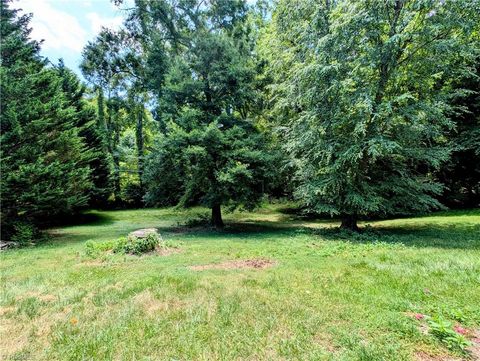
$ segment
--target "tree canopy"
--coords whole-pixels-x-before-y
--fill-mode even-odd
[[[136,0],[132,6],[118,0],[113,3],[123,9],[124,23],[119,29],[103,29],[83,47],[81,66],[82,80],[60,60],[56,65],[40,55],[41,43],[30,39],[29,15],[23,15],[6,0],[1,0],[1,93],[2,223],[7,239],[20,221],[40,225],[57,214],[74,214],[85,207],[204,206],[211,208],[213,226],[223,228],[222,209],[253,208],[269,197],[284,197],[297,200],[305,212],[342,218],[342,227],[357,230],[357,219],[419,213],[447,207],[479,207],[480,198],[480,117],[479,113],[480,15],[478,1],[416,0],[287,0],[250,2],[245,0]]]
[[[2,0],[0,45],[1,57],[0,77],[2,86],[1,97],[1,148],[2,170],[1,184],[2,196],[2,229],[7,238],[15,223],[35,221],[64,213],[68,213],[87,205],[92,184],[90,164],[94,156],[84,139],[80,134],[83,128],[82,119],[85,115],[83,109],[76,108],[62,88],[64,78],[54,69],[47,67],[45,62],[39,55],[40,43],[29,39],[30,29],[28,25],[31,16],[21,15],[8,7],[6,1]]]

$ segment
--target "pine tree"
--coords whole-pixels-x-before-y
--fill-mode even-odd
[[[65,66],[62,59],[55,68],[62,81],[62,89],[67,100],[67,104],[75,109],[75,120],[74,124],[79,130],[79,134],[84,140],[88,149],[92,154],[92,158],[89,164],[91,171],[91,178],[93,186],[90,192],[89,200],[89,204],[93,206],[105,206],[112,191],[112,162],[111,157],[106,148],[104,142],[104,129],[103,125],[98,125],[104,121],[98,119],[95,113],[95,107],[88,103],[85,98],[86,92],[86,87],[80,80],[76,74]]]
[[[39,55],[40,43],[29,39],[30,30],[28,26],[31,16],[19,14],[16,10],[11,10],[6,0],[1,0],[1,60],[0,75],[2,87],[1,92],[1,143],[2,175],[1,179],[2,223],[2,232],[8,239],[14,222],[27,221],[39,222],[62,213],[70,213],[88,203],[88,192],[91,186],[89,163],[91,157],[75,123],[75,109],[69,105],[62,88],[62,80],[53,69],[46,67],[45,61]]]

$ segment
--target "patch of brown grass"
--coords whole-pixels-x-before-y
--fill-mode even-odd
[[[26,331],[25,326],[13,319],[2,318],[0,326],[0,338],[1,342],[0,347],[0,360],[6,360],[10,356],[28,346],[29,342],[27,329]]]
[[[157,313],[164,312],[181,309],[185,306],[184,303],[178,300],[173,300],[163,301],[156,298],[151,292],[147,290],[140,293],[133,298],[135,306],[140,308],[144,311],[149,315],[153,315]]]
[[[317,333],[314,337],[313,341],[318,344],[324,349],[330,353],[334,353],[338,352],[339,348],[335,345],[331,336],[331,335],[321,332],[322,333]]]
[[[28,298],[36,298],[43,302],[53,302],[57,300],[58,298],[57,296],[50,294],[44,294],[40,292],[36,291],[29,291],[16,298],[18,300],[16,301],[21,300]]]
[[[181,249],[177,248],[166,248],[158,247],[155,251],[154,253],[160,256],[169,256],[169,255],[181,253]]]
[[[419,351],[415,353],[415,360],[420,361],[462,361],[461,359],[450,357],[452,356],[444,355],[433,355],[423,351]]]
[[[271,260],[263,259],[247,259],[249,260],[228,261],[221,263],[216,264],[198,265],[188,267],[192,270],[198,271],[215,269],[218,270],[241,269],[263,269],[268,268],[273,266],[277,263]]]

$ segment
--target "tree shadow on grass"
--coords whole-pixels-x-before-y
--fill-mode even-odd
[[[313,237],[319,237],[327,241],[339,241],[355,243],[379,243],[400,244],[409,247],[455,249],[480,250],[480,224],[462,222],[403,225],[399,226],[378,224],[373,227],[369,226],[363,227],[360,233],[350,232],[341,230],[336,226],[317,228],[311,227],[320,225],[324,222],[331,224],[331,220],[325,221],[320,220],[319,222],[303,224],[299,223],[286,223],[271,221],[248,221],[228,223],[224,230],[218,231],[207,226],[203,227],[186,227],[176,226],[159,228],[160,232],[174,235],[183,234],[181,235],[215,238],[227,238],[233,240],[267,240],[278,237],[293,236],[301,234],[307,234]]]
[[[401,226],[384,226],[380,225],[373,227],[366,226],[362,232],[358,233],[345,231],[334,228],[318,229],[313,232],[319,236],[326,240],[347,241],[353,243],[367,243],[380,242],[394,244],[401,244],[408,247],[433,248],[473,250],[480,250],[480,224],[474,224],[456,223],[454,224],[409,225]]]
[[[114,221],[113,217],[103,212],[93,211],[85,212],[73,215],[65,216],[60,216],[54,219],[48,226],[51,227],[61,227],[84,226],[103,226],[108,225],[113,223]]]
[[[183,235],[204,237],[225,238],[233,239],[238,238],[243,238],[247,236],[250,238],[259,237],[257,238],[270,237],[274,235],[281,235],[290,234],[298,232],[302,228],[295,225],[290,225],[286,223],[271,221],[244,221],[240,222],[228,222],[223,230],[217,230],[209,225],[191,227],[180,225],[165,227],[158,227],[160,233],[164,233],[174,235]]]

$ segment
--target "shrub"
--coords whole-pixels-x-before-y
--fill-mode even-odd
[[[120,254],[129,254],[138,255],[154,251],[158,246],[166,247],[165,243],[158,233],[152,233],[143,238],[140,238],[133,236],[119,238],[115,240],[103,242],[95,242],[90,240],[85,243],[85,253],[88,257],[95,258],[102,256],[109,251]]]
[[[114,252],[119,253],[132,254],[137,255],[153,251],[156,247],[160,246],[163,241],[160,235],[156,233],[149,233],[146,237],[140,238],[134,236],[130,236],[127,238],[122,238],[118,240],[113,250]]]
[[[143,199],[144,193],[139,183],[128,183],[124,188],[121,195],[122,200],[127,206],[132,207],[142,207],[143,205]]]
[[[453,328],[452,322],[451,322],[440,317],[434,317],[436,318],[429,319],[428,322],[430,329],[430,333],[437,338],[449,348],[464,351],[471,343],[466,339],[464,335],[456,332]]]
[[[19,222],[13,225],[13,233],[11,237],[11,241],[18,243],[19,246],[24,246],[34,242],[35,236],[38,232],[38,231],[32,224],[28,223]]]

